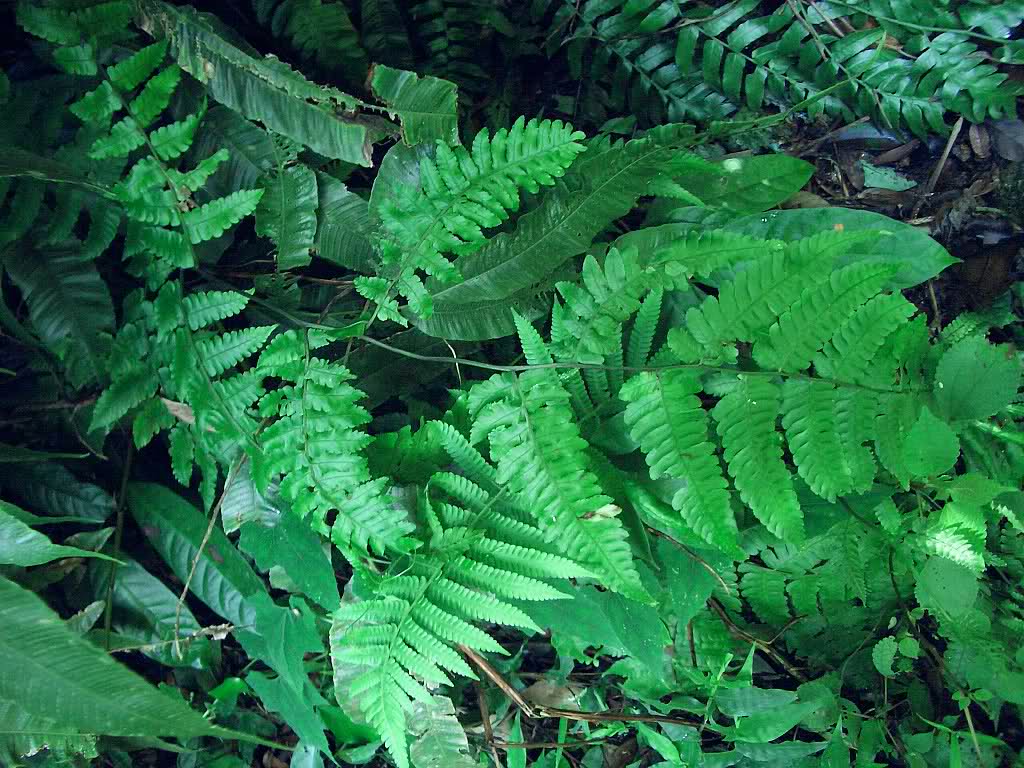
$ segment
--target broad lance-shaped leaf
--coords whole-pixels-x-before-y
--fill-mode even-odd
[[[256,230],[259,235],[271,238],[277,249],[277,262],[279,271],[304,266],[310,262],[317,222],[316,212],[318,203],[317,178],[313,171],[303,165],[283,169],[264,186],[264,193],[256,209]]]
[[[23,519],[29,514],[7,502],[0,500],[0,565],[11,565],[26,567],[43,564],[56,559],[73,557],[98,558],[115,562],[114,558],[98,553],[74,547],[54,544],[46,535],[32,529]],[[45,518],[41,518],[42,522],[47,522]]]
[[[315,246],[316,254],[326,260],[364,274],[374,274],[374,257],[372,240],[374,233],[366,200],[348,189],[344,184],[328,174],[317,172],[317,186],[319,195]]]
[[[369,82],[375,96],[386,104],[388,111],[398,116],[401,121],[403,139],[410,145],[439,140],[449,145],[458,143],[457,105],[457,88],[454,83],[434,77],[419,77],[414,73],[377,64],[370,71]]]
[[[195,563],[195,570],[190,587],[191,592],[222,617],[239,627],[252,624],[255,613],[249,601],[250,596],[266,591],[262,582],[218,526],[214,527],[201,550],[208,525],[205,515],[187,501],[163,486],[151,483],[133,483],[128,486],[127,500],[129,509],[147,538],[182,583],[187,579]],[[201,555],[196,563],[196,555],[201,551]]]
[[[136,561],[121,554],[122,565],[116,567],[114,586],[111,598],[113,613],[112,627],[117,634],[117,644],[139,650],[160,663],[169,666],[190,666],[199,667],[212,661],[210,642],[201,632],[202,628],[193,613],[186,607],[178,609],[178,595]],[[88,568],[88,593],[93,600],[106,600],[112,573],[110,564],[93,561]]]
[[[88,382],[103,381],[107,376],[105,363],[114,324],[114,312],[109,292],[94,263],[82,260],[78,254],[48,249],[46,253],[32,253],[23,248],[6,256],[4,266],[21,291],[28,306],[33,327],[50,351],[63,360],[65,371],[74,385],[81,386]]]
[[[593,239],[616,219],[628,213],[647,190],[650,180],[672,168],[674,158],[693,135],[687,126],[665,126],[650,133],[648,137],[611,147],[592,146],[542,199],[538,207],[520,218],[514,231],[491,239],[477,252],[457,260],[456,267],[464,280],[449,287],[430,284],[433,312],[429,318],[417,318],[415,322],[424,333],[449,339],[476,340],[495,338],[514,333],[513,311],[531,302],[534,287],[546,283],[566,261],[590,248]]]
[[[365,124],[343,116],[343,111],[360,105],[358,100],[336,89],[316,85],[282,62],[272,58],[256,58],[230,43],[203,16],[189,6],[179,7],[156,0],[139,0],[135,3],[137,24],[156,38],[167,40],[171,54],[180,67],[203,84],[213,99],[238,112],[248,119],[255,120],[327,157],[366,166],[371,164],[370,151],[374,135]]]
[[[34,594],[0,576],[0,648],[4,661],[0,675],[0,698],[16,701],[24,712],[43,721],[52,720],[80,732],[120,736],[173,736],[187,738],[230,733],[214,726],[180,700],[158,691],[134,673],[117,663],[99,648],[75,633]]]

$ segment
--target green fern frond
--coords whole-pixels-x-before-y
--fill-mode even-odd
[[[492,138],[486,128],[475,137],[471,150],[437,142],[434,158],[422,157],[419,164],[419,188],[402,185],[395,187],[393,195],[382,200],[377,210],[387,236],[381,249],[382,275],[397,284],[399,293],[419,306],[418,314],[429,316],[432,304],[416,273],[421,271],[444,280],[452,280],[457,273],[443,253],[464,255],[478,249],[484,242],[483,229],[500,225],[519,205],[520,189],[536,192],[543,186],[551,186],[584,148],[579,141],[584,136],[560,121],[518,120],[510,130],[500,129]],[[366,296],[364,280],[356,286]]]
[[[238,190],[226,196],[218,198],[182,215],[182,222],[192,243],[197,244],[218,237],[254,211],[265,190]]]
[[[246,358],[256,353],[264,344],[276,326],[253,326],[247,328],[197,340],[197,350],[202,365],[210,377],[216,377],[233,367]]]
[[[628,404],[625,411],[625,421],[634,440],[638,442],[649,466],[652,479],[668,476],[686,482],[673,496],[672,504],[691,528],[709,544],[726,552],[736,553],[738,546],[737,527],[725,478],[707,434],[707,416],[696,394],[701,391],[700,376],[690,371],[676,370],[663,373],[642,372],[630,379],[619,393]]]
[[[470,392],[469,403],[473,424],[470,442],[477,443],[486,438],[498,470],[497,483],[508,487],[530,508],[549,541],[559,541],[567,551],[612,589],[641,600],[648,600],[634,565],[624,529],[617,515],[619,511],[603,493],[589,465],[586,441],[580,436],[566,392],[551,368],[539,368],[516,377],[510,374],[497,375]],[[539,337],[526,321],[517,317],[524,349],[532,365],[551,361],[550,354],[540,349]]]
[[[367,57],[361,45],[359,35],[343,2],[331,0],[252,0],[258,23],[269,27],[274,36],[285,37],[302,58],[313,63],[325,73],[340,75],[348,82],[358,84],[365,80],[368,67]]]
[[[280,169],[266,185],[256,210],[256,230],[259,235],[270,238],[276,246],[278,268],[285,271],[310,263],[317,224],[318,191],[316,175],[305,165]]]
[[[150,45],[145,47],[107,69],[107,76],[116,87],[123,91],[132,91],[148,79],[156,70],[164,60],[167,50],[167,40],[160,40]]]
[[[652,268],[641,268],[636,250],[621,252],[613,248],[606,254],[603,265],[589,254],[584,261],[581,274],[582,285],[565,281],[558,282],[557,289],[567,304],[560,316],[560,329],[551,331],[554,339],[556,333],[563,343],[556,345],[554,351],[560,359],[600,364],[606,356],[614,352],[616,344],[621,343],[622,325],[640,308],[642,296],[654,287],[671,288],[672,282]]]
[[[535,550],[512,542],[525,540],[542,541],[541,531],[498,513],[495,503],[497,498],[479,488],[471,489],[463,485],[456,495],[473,499],[467,506],[453,502],[423,500],[435,510],[437,533],[428,545],[396,565],[397,573],[375,580],[372,600],[344,604],[335,614],[330,640],[334,668],[355,668],[344,690],[338,690],[339,697],[355,697],[369,722],[380,732],[390,753],[399,766],[408,765],[405,713],[412,711],[415,701],[431,702],[424,683],[450,684],[447,672],[476,678],[456,649],[460,644],[478,650],[507,653],[494,639],[475,624],[480,621],[537,628],[532,619],[511,601],[547,600],[565,596],[528,574],[554,557],[547,545]],[[457,488],[461,479],[453,475],[447,480],[435,476],[426,488]],[[587,572],[558,557],[558,572],[580,576]]]
[[[185,316],[189,326],[194,332],[220,321],[236,315],[246,308],[250,297],[242,293],[231,291],[206,291],[187,295],[183,300]]]
[[[804,537],[803,515],[794,489],[792,477],[783,460],[781,438],[775,426],[781,407],[779,388],[763,377],[739,375],[736,381],[735,388],[723,397],[712,411],[723,446],[723,454],[742,499],[771,533],[786,541],[800,542]]]
[[[876,469],[871,452],[865,444],[874,435],[877,404],[876,393],[847,387],[837,388],[829,384],[801,379],[789,379],[783,387],[782,421],[788,445],[800,475],[816,494],[832,502],[839,496],[865,492],[871,488]]]
[[[166,109],[181,77],[181,69],[172,63],[150,79],[130,104],[128,109],[140,129],[145,129]]]
[[[892,371],[872,369],[871,363],[889,336],[916,312],[916,307],[898,294],[882,294],[875,297],[863,305],[836,330],[829,342],[814,360],[815,368],[821,376],[854,383],[880,382],[884,386],[891,384]]]
[[[827,281],[806,292],[767,329],[767,334],[758,338],[753,349],[753,357],[762,368],[795,372],[806,369],[814,359],[814,355],[829,338],[839,323],[859,306],[877,294],[896,269],[887,265],[872,263],[855,263],[831,273]]]
[[[789,3],[776,7],[757,0],[743,0],[700,20],[679,4],[619,0],[575,6],[572,0],[560,0],[554,19],[555,28],[574,28],[567,40],[572,77],[586,82],[585,100],[599,121],[609,103],[615,110],[633,112],[649,123],[690,119],[705,121],[725,118],[742,108],[759,112],[767,103],[786,107],[813,98],[806,108],[812,118],[822,114],[849,120],[861,115],[893,128],[909,127],[919,137],[948,131],[943,116],[948,109],[976,121],[1013,114],[1019,87],[1008,81],[969,38],[968,24],[950,14],[950,27],[921,32],[919,9],[911,3],[877,4],[864,12],[886,18],[887,29],[872,27],[836,37],[831,17],[851,14],[859,5],[839,2],[827,19],[820,12]],[[904,43],[898,52],[885,44],[887,32]]]
[[[383,551],[388,546],[400,547],[402,537],[413,529],[402,510],[393,507],[385,496],[385,480],[371,478],[363,450],[371,438],[359,429],[370,420],[369,414],[356,403],[364,394],[347,383],[353,376],[343,365],[315,357],[312,352],[330,341],[321,331],[288,331],[278,335],[261,354],[258,369],[264,374],[280,378],[285,385],[261,397],[259,408],[262,417],[275,419],[261,434],[262,453],[254,460],[253,476],[262,493],[274,477],[281,475],[280,493],[301,517],[311,516],[313,527],[329,535],[342,550],[355,559],[354,549]],[[330,515],[337,513],[333,525],[328,522]]]

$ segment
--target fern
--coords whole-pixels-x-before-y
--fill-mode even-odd
[[[407,299],[414,314],[429,317],[433,306],[418,273],[422,271],[442,281],[456,280],[457,272],[443,253],[466,255],[480,248],[485,239],[482,229],[499,225],[519,204],[519,189],[535,192],[542,186],[551,186],[584,148],[578,141],[584,136],[559,121],[518,120],[510,130],[501,129],[492,138],[486,128],[475,137],[471,150],[437,143],[434,158],[424,157],[419,162],[419,188],[399,185],[377,207],[385,235],[380,252],[381,274],[390,282],[386,284],[358,277],[355,285],[362,295],[377,303],[382,318],[406,323],[388,304],[393,286]]]
[[[811,116],[823,113],[849,120],[863,114],[894,128],[906,126],[922,138],[930,131],[945,132],[944,111],[956,111],[974,121],[1014,113],[1018,89],[987,60],[962,27],[930,37],[920,34],[919,18],[906,4],[896,4],[883,15],[898,22],[890,31],[908,43],[901,54],[884,45],[884,30],[868,28],[839,37],[818,11],[799,4],[784,4],[767,15],[756,15],[768,5],[757,0],[743,0],[705,18],[692,18],[682,4],[634,2],[583,3],[577,14],[571,0],[550,3],[555,9],[552,24],[565,26],[574,78],[584,79],[600,92],[589,103],[629,101],[633,109],[651,122],[722,119],[742,108],[757,111],[767,104],[787,106],[816,97],[807,107]],[[857,3],[836,3],[847,12],[859,10]],[[908,22],[905,28],[898,26],[899,18]]]
[[[424,683],[450,683],[449,672],[476,678],[455,647],[460,645],[479,650],[505,653],[501,646],[475,624],[480,621],[538,629],[532,619],[512,601],[551,600],[565,596],[543,580],[586,575],[587,571],[565,557],[556,554],[540,529],[499,512],[499,497],[458,476],[441,474],[430,479],[418,506],[431,535],[429,544],[404,560],[396,561],[396,573],[374,578],[373,599],[345,604],[334,615],[331,637],[332,662],[347,681],[338,689],[339,698],[355,698],[371,724],[377,729],[398,766],[409,766],[406,716],[413,711],[414,702],[429,708],[434,703]]]
[[[305,59],[327,74],[341,75],[348,82],[357,84],[365,80],[368,67],[367,58],[360,44],[359,37],[344,3],[328,0],[253,0],[252,4],[260,24],[268,26],[274,35],[287,38],[291,46]]]
[[[552,369],[541,369],[518,376],[497,375],[472,390],[469,403],[473,421],[471,440],[474,444],[486,438],[498,470],[497,482],[508,487],[533,508],[537,523],[551,541],[558,541],[611,588],[642,600],[647,598],[630,556],[624,530],[611,499],[602,494],[586,453],[587,443],[580,437],[566,393]],[[525,320],[516,318],[527,359],[535,366],[553,362],[544,344]]]
[[[311,353],[331,342],[331,337],[319,331],[288,331],[277,336],[259,357],[259,369],[266,375],[277,376],[285,385],[264,395],[258,404],[261,416],[275,420],[261,435],[262,452],[254,460],[253,476],[261,493],[277,475],[281,476],[280,493],[301,517],[311,517],[311,525],[329,536],[353,560],[359,559],[355,552],[369,547],[382,553],[386,547],[401,547],[403,538],[411,529],[401,509],[393,508],[385,496],[385,479],[369,477],[367,462],[361,452],[370,438],[356,429],[369,421],[369,413],[355,403],[364,395],[347,383],[352,374],[342,365],[317,358]]]
[[[644,453],[653,480],[666,475],[686,482],[673,497],[672,505],[695,532],[711,545],[724,551],[735,553],[738,546],[737,527],[726,482],[707,433],[707,417],[696,394],[701,390],[699,376],[689,371],[676,370],[663,373],[641,373],[629,380],[619,394],[628,403],[625,413],[626,425]]]

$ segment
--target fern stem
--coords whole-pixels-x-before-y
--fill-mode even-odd
[[[552,369],[567,369],[636,372],[663,372],[674,370],[710,371],[748,376],[760,376],[777,377],[825,383],[840,387],[887,394],[906,394],[926,391],[918,388],[890,388],[878,387],[805,374],[776,371],[746,370],[733,367],[693,363],[677,363],[661,366],[618,366],[573,362],[556,362],[539,364],[499,365],[465,358],[424,355],[399,348],[365,335],[352,337],[402,356],[422,362],[453,364],[497,372],[519,373],[533,370]]]

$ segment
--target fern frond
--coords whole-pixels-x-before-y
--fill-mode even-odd
[[[630,332],[624,360],[624,365],[628,367],[641,367],[646,365],[651,351],[658,324],[661,318],[662,303],[664,295],[663,290],[657,289],[651,291],[643,300],[637,313]]]
[[[287,38],[294,49],[306,60],[314,63],[324,72],[343,76],[349,82],[358,84],[365,80],[368,67],[367,57],[361,46],[359,35],[352,22],[344,3],[332,0],[252,0],[259,23],[269,27],[274,35]]]
[[[607,254],[601,266],[591,254],[584,261],[581,275],[582,285],[564,281],[557,283],[557,289],[565,301],[565,311],[560,314],[560,329],[552,331],[552,337],[558,336],[564,342],[555,346],[555,352],[560,359],[599,364],[621,343],[622,326],[640,307],[642,297],[653,287],[672,287],[672,281],[666,279],[653,268],[641,268],[636,250],[621,252],[613,247]]]
[[[552,368],[530,370],[519,377],[508,374],[493,376],[485,386],[474,387],[468,400],[473,421],[471,440],[474,444],[486,438],[498,470],[497,482],[510,488],[530,509],[549,541],[557,541],[610,588],[641,600],[648,599],[632,559],[625,530],[617,516],[619,511],[603,493],[589,465],[586,441],[580,436],[567,395]],[[517,318],[525,351],[537,346],[536,333],[523,318]],[[532,362],[550,361],[550,355],[536,350],[528,354]]]
[[[216,199],[182,215],[182,221],[191,242],[195,245],[219,236],[254,211],[265,191],[258,189],[256,190],[238,190],[228,195]]]
[[[238,314],[248,305],[249,295],[232,291],[206,291],[189,294],[183,299],[184,305],[185,317],[190,328],[194,331],[199,330],[220,321]]]
[[[177,65],[171,64],[148,80],[140,92],[130,103],[129,110],[140,129],[145,129],[166,109],[181,77],[181,70]]]
[[[281,168],[267,184],[256,210],[256,233],[269,238],[276,244],[278,269],[285,270],[303,266],[310,262],[317,224],[316,214],[318,203],[316,176],[313,171],[304,166]]]
[[[199,115],[193,114],[183,119],[158,128],[150,134],[149,140],[155,154],[162,160],[172,160],[183,154],[191,145],[196,130],[199,124]]]
[[[336,668],[355,668],[344,676],[351,681],[337,694],[355,697],[371,725],[378,729],[398,766],[408,765],[405,713],[413,710],[415,701],[430,703],[424,683],[450,683],[446,671],[476,678],[455,649],[459,645],[490,652],[507,653],[494,639],[475,624],[483,621],[537,628],[527,614],[508,600],[543,600],[561,596],[549,586],[525,574],[539,562],[550,562],[552,555],[546,546],[536,550],[505,540],[506,529],[513,539],[541,541],[541,531],[497,513],[496,498],[479,488],[462,487],[456,495],[473,498],[471,504],[436,503],[436,534],[428,545],[396,565],[399,574],[385,576],[374,585],[374,598],[364,602],[345,604],[335,613],[331,636],[332,660]],[[427,488],[456,488],[459,479],[453,475],[446,480],[435,476]],[[562,558],[561,572],[583,575],[587,572]]]
[[[359,429],[370,420],[369,414],[356,403],[364,394],[349,384],[352,375],[343,365],[316,358],[312,352],[330,341],[322,333],[287,331],[277,336],[261,354],[258,369],[266,375],[277,376],[286,384],[262,397],[259,407],[262,417],[276,419],[264,431],[261,440],[263,452],[254,462],[253,476],[262,492],[276,475],[281,475],[280,491],[301,517],[311,516],[313,527],[326,533],[352,558],[354,549],[383,551],[387,546],[399,546],[401,538],[413,529],[401,509],[393,508],[384,494],[385,481],[371,478],[362,450],[371,438]],[[338,514],[332,528],[327,521],[332,512]]]
[[[150,45],[145,47],[117,63],[107,68],[107,76],[114,85],[123,91],[132,91],[148,79],[156,70],[163,61],[167,51],[167,40],[160,40]]]
[[[886,18],[885,28],[871,27],[837,37],[825,17],[789,3],[775,7],[757,0],[743,0],[704,19],[695,19],[684,5],[615,0],[576,7],[572,0],[560,0],[554,28],[576,27],[567,42],[573,77],[587,84],[583,96],[599,123],[609,104],[615,111],[636,113],[646,124],[688,119],[704,121],[724,118],[743,108],[758,112],[767,103],[787,106],[816,97],[806,108],[812,118],[824,114],[849,120],[860,114],[892,128],[908,127],[919,137],[945,132],[944,111],[953,110],[975,121],[1013,113],[1019,89],[969,39],[968,26],[951,13],[948,27],[922,33],[919,21],[922,9],[911,3],[881,4],[863,11]],[[853,3],[841,3],[828,17],[859,9]],[[885,44],[887,33],[903,42],[898,52]]]
[[[862,306],[837,329],[829,342],[814,360],[815,368],[821,376],[852,383],[865,383],[877,381],[884,385],[890,385],[891,371],[872,370],[871,363],[891,333],[897,330],[917,309],[899,294],[883,294],[874,297]]]
[[[758,338],[753,349],[753,357],[762,368],[794,372],[806,369],[813,359],[814,355],[831,336],[839,324],[856,310],[863,303],[878,293],[895,269],[889,265],[873,263],[856,263],[830,273],[829,280],[805,292],[796,303],[780,316],[767,330],[767,334]]]
[[[723,454],[742,499],[771,533],[786,541],[798,542],[804,538],[803,516],[794,490],[792,477],[783,460],[780,434],[775,430],[781,404],[778,387],[763,377],[740,375],[736,379],[735,388],[723,397],[712,411],[723,446]]]
[[[873,457],[865,443],[874,436],[877,398],[875,393],[849,387],[835,387],[830,384],[790,378],[783,386],[783,425],[789,447],[799,474],[816,494],[830,501],[842,495],[865,492],[871,488],[876,469]]]
[[[549,289],[555,273],[567,260],[588,250],[594,238],[618,218],[629,212],[641,196],[647,193],[651,179],[671,171],[682,146],[692,143],[692,127],[675,125],[649,132],[643,137],[612,147],[591,143],[587,150],[543,197],[538,207],[521,216],[514,231],[501,234],[487,242],[479,251],[459,259],[456,266],[465,281],[432,292],[433,313],[429,319],[416,320],[417,326],[432,335],[453,339],[475,339],[492,338],[515,333],[513,310],[522,313],[523,307],[535,307],[537,293]]]
[[[431,310],[429,301],[415,274],[420,271],[444,279],[451,279],[456,273],[444,253],[466,254],[478,249],[485,240],[482,230],[502,223],[518,207],[520,189],[535,192],[542,186],[551,186],[584,148],[579,141],[584,136],[560,121],[526,121],[521,117],[510,130],[501,129],[492,138],[486,128],[477,135],[470,150],[437,142],[434,158],[422,157],[419,165],[420,189],[401,184],[377,208],[388,238],[382,247],[382,275],[398,284],[400,295],[420,301],[420,315],[429,316]],[[410,283],[403,288],[403,279]]]
[[[737,527],[725,478],[707,434],[707,416],[696,394],[701,391],[700,376],[684,369],[661,373],[641,372],[623,385],[620,395],[628,404],[624,414],[631,436],[639,443],[649,467],[652,480],[666,476],[686,482],[673,496],[672,504],[691,528],[709,544],[726,552],[736,553],[738,546]]]
[[[200,338],[197,342],[197,349],[202,365],[210,377],[218,376],[253,354],[261,348],[277,326],[253,326],[239,330],[228,332],[208,338]]]

